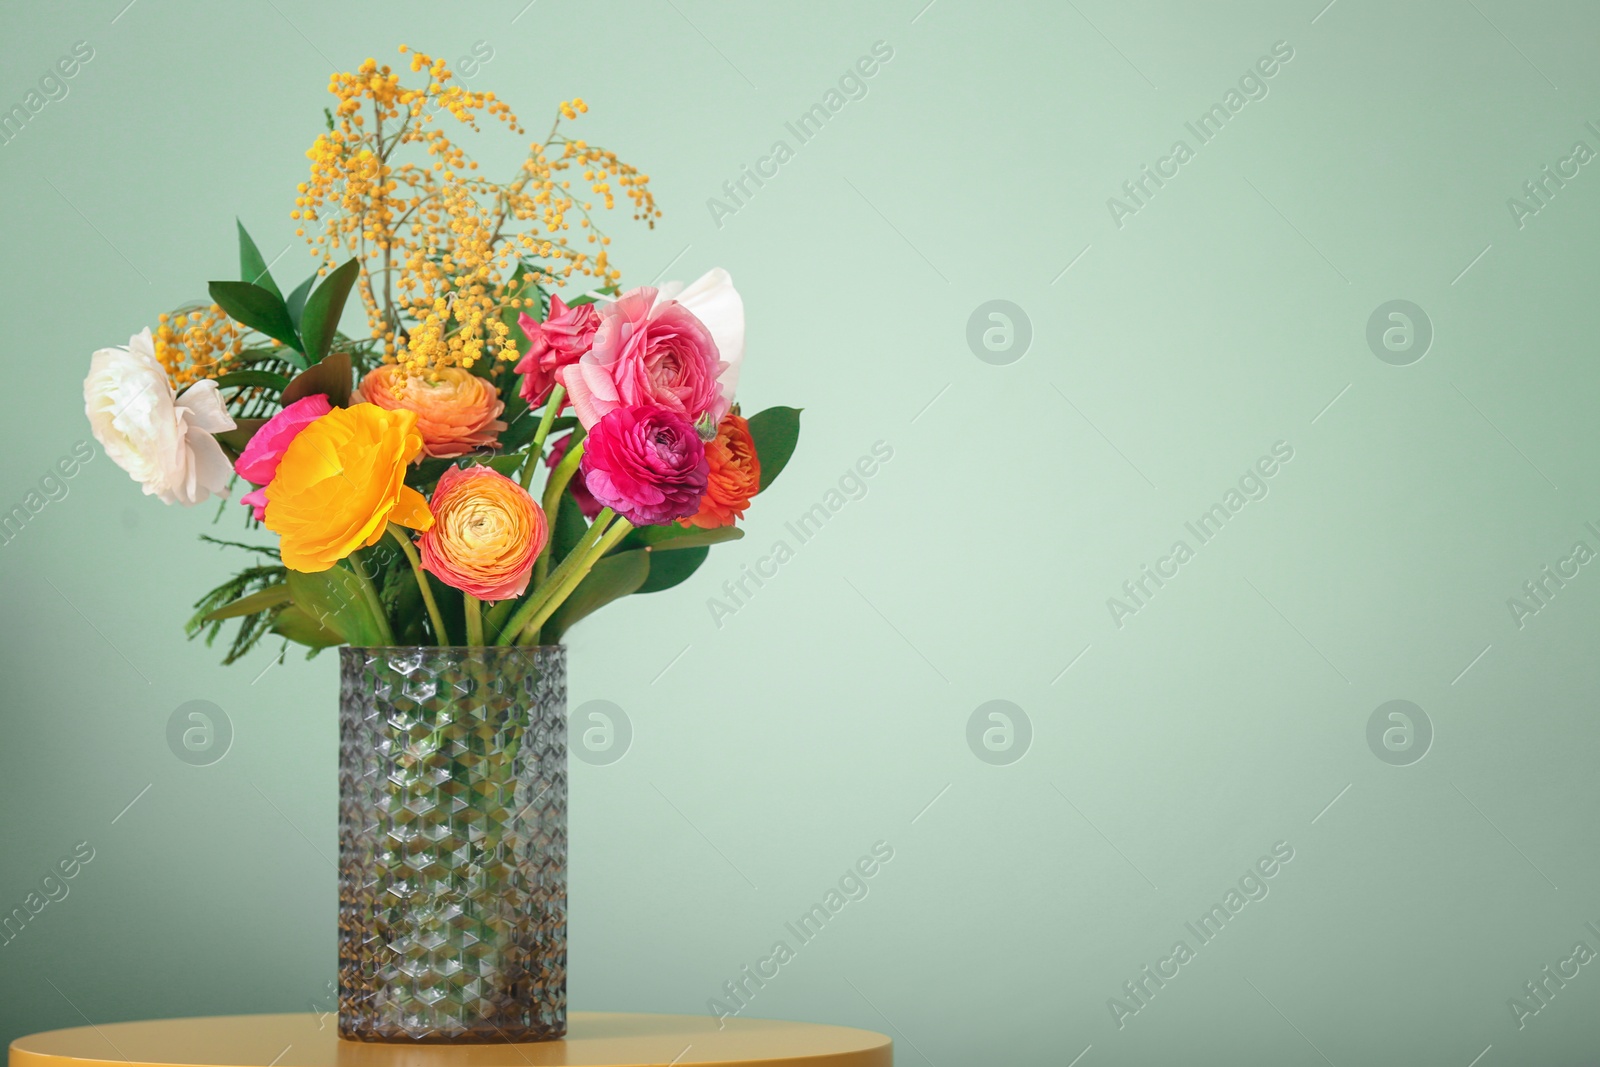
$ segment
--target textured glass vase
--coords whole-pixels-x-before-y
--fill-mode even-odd
[[[340,908],[339,1033],[349,1039],[404,1042],[521,1042],[560,1038],[566,1031],[566,649],[558,647],[461,648],[341,648],[340,775]]]

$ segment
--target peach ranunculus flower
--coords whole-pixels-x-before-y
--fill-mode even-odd
[[[450,458],[464,455],[480,447],[495,446],[507,425],[498,419],[505,407],[492,383],[460,367],[439,368],[424,375],[410,375],[397,364],[384,364],[370,371],[361,381],[358,398],[390,410],[404,409],[415,412],[426,455],[437,458]]]
[[[434,523],[424,496],[403,482],[407,467],[421,452],[424,444],[416,428],[417,416],[408,410],[390,411],[368,402],[335,409],[302,429],[286,449],[266,490],[265,526],[279,535],[282,562],[288,568],[303,572],[325,571],[356,550],[374,544],[384,535],[388,522],[426,531]]]
[[[679,521],[684,525],[710,529],[733,525],[736,519],[742,518],[751,498],[760,491],[760,466],[758,454],[746,418],[730,413],[721,420],[714,439],[704,447],[709,466],[709,480],[697,514]]]
[[[422,567],[450,586],[485,601],[511,600],[525,592],[535,562],[549,535],[544,509],[516,482],[484,465],[465,468],[450,467],[441,475],[430,502],[435,524],[419,538]]]

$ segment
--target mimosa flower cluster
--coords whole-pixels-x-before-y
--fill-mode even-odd
[[[778,406],[745,418],[736,395],[745,347],[745,305],[727,270],[712,269],[694,282],[624,289],[591,213],[624,197],[646,223],[659,215],[645,177],[611,152],[565,136],[561,126],[589,110],[581,98],[560,103],[552,130],[504,185],[475,176],[478,164],[433,121],[442,116],[477,131],[480,117],[522,135],[513,111],[492,93],[460,89],[443,62],[409,51],[417,85],[372,60],[329,81],[337,103],[309,152],[311,177],[297,187],[292,218],[324,264],[286,296],[240,225],[240,280],[211,282],[211,304],[159,315],[157,328],[95,353],[83,391],[92,430],[114,461],[163,502],[192,505],[243,490],[230,508],[248,529],[275,533],[276,545],[230,541],[264,558],[201,598],[188,632],[214,640],[225,621],[239,620],[226,660],[238,659],[270,632],[306,646],[553,644],[585,614],[624,595],[661,591],[688,579],[714,544],[743,535],[736,523],[789,459],[798,439],[799,411]],[[341,316],[352,291],[366,307],[366,337],[341,333]],[[591,250],[570,243],[574,223]]]

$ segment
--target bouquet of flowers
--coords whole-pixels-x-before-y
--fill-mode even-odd
[[[224,662],[236,661],[270,633],[317,650],[329,646],[556,644],[574,623],[617,597],[665,590],[688,579],[715,544],[742,536],[735,523],[785,465],[798,439],[799,411],[778,406],[744,417],[735,396],[745,343],[744,306],[726,271],[713,270],[692,283],[622,289],[594,215],[624,197],[651,227],[659,213],[646,176],[611,152],[565,132],[587,107],[581,99],[563,102],[547,137],[533,143],[512,180],[493,183],[443,129],[445,119],[480,133],[480,121],[524,136],[515,114],[492,93],[461,88],[444,62],[410,51],[414,85],[373,59],[329,82],[334,97],[290,215],[322,266],[286,295],[240,223],[240,280],[210,282],[210,303],[176,309],[120,347],[94,352],[85,386],[86,412],[105,453],[163,502],[194,505],[248,486],[233,508],[247,526],[275,532],[277,547],[205,538],[256,554],[255,562],[199,600],[187,631],[211,643],[229,621],[238,625]],[[361,337],[340,332],[350,293],[358,292],[369,328]]]

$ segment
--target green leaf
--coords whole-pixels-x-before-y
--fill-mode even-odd
[[[269,269],[255,243],[240,221],[236,219],[239,241],[241,276],[242,281],[260,286],[282,300],[282,295],[271,275]]]
[[[253,435],[269,420],[262,418],[237,418],[235,429],[216,434],[216,439],[227,449],[232,451],[236,456],[244,451]]]
[[[529,412],[528,402],[517,392],[513,392],[504,402],[504,409],[499,417],[509,426]]]
[[[638,550],[606,556],[601,559],[546,622],[541,634],[541,643],[554,645],[573,624],[612,601],[637,591],[648,578],[651,565],[648,551]]]
[[[213,281],[208,286],[211,297],[231,318],[245,326],[258,331],[296,350],[300,350],[300,342],[283,300],[275,293],[260,286],[245,282]],[[295,362],[304,366],[304,361],[290,356]]]
[[[627,549],[649,546],[655,551],[698,548],[740,539],[745,535],[741,528],[731,526],[708,529],[685,527],[673,523],[666,525],[638,527],[624,538],[620,547]]]
[[[559,564],[566,557],[582,538],[589,526],[570,490],[562,495],[551,536],[550,555],[552,566]]]
[[[244,349],[230,361],[241,365],[259,363],[286,363],[285,349],[280,345],[274,344],[269,347],[253,347]]]
[[[649,578],[634,592],[638,594],[654,593],[676,586],[689,578],[708,558],[710,550],[708,545],[681,551],[665,552],[651,551]]]
[[[539,412],[531,410],[526,412],[510,425],[500,438],[500,447],[505,450],[510,450],[520,448],[529,443],[537,432],[537,428],[542,416]],[[551,438],[576,426],[578,421],[572,416],[560,416],[552,421],[552,425],[546,440],[547,446]]]
[[[339,633],[321,624],[316,618],[291,603],[276,613],[270,626],[271,631],[297,643],[316,649],[343,644],[344,640]]]
[[[286,307],[290,317],[296,329],[300,328],[305,304],[313,286],[317,282],[318,275],[314,273],[301,283],[291,292],[286,301]]]
[[[241,616],[254,614],[291,601],[292,597],[287,584],[279,584],[233,601],[202,616],[199,622],[208,623]]]
[[[410,466],[406,476],[406,483],[426,496],[431,495],[431,490],[445,471],[451,467],[458,465],[458,458],[428,458]]]
[[[382,626],[373,616],[357,576],[341,564],[322,572],[310,573],[288,570],[287,581],[295,605],[320,627],[338,634],[343,641],[358,646],[372,646],[384,643]]]
[[[228,620],[204,622],[205,616],[256,593],[285,584],[286,570],[275,562],[269,565],[249,566],[207,593],[194,605],[196,612],[185,624],[184,629],[189,638],[203,637],[207,646],[211,647]],[[280,605],[257,612],[235,616],[237,627],[223,659],[224,665],[235,662],[251,651],[270,630],[272,619],[284,606]],[[265,547],[208,539],[217,544],[228,544],[273,556],[275,552]]]
[[[519,454],[497,456],[489,459],[484,463],[488,467],[509,478],[517,479],[526,460],[526,456]]]
[[[225,374],[216,379],[219,388],[245,387],[262,387],[281,394],[290,384],[289,379],[271,372],[256,370],[241,370]]]
[[[597,301],[596,293],[608,296],[613,296],[619,291],[615,285],[602,287],[568,301],[563,301],[569,308],[591,304]]]
[[[760,465],[759,491],[765,491],[790,460],[798,442],[801,409],[779,406],[764,410],[748,418],[748,428],[756,447]]]
[[[306,300],[300,320],[300,335],[303,340],[302,350],[313,364],[323,359],[331,348],[347,298],[359,274],[360,267],[358,259],[352,258],[331,272]]]
[[[287,384],[282,393],[282,402],[284,406],[310,395],[326,394],[334,407],[348,406],[352,391],[352,372],[350,356],[345,351],[326,358],[299,374]]]
[[[530,410],[514,418],[507,418],[508,428],[499,436],[499,447],[506,451],[514,451],[529,443],[536,432],[539,421],[538,415]]]

